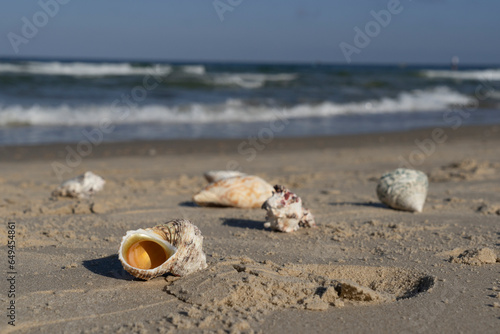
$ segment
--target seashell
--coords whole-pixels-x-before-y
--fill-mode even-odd
[[[206,180],[210,183],[218,181],[227,178],[238,176],[247,176],[247,174],[238,171],[230,170],[220,170],[218,171],[208,171],[204,173],[204,176]]]
[[[428,179],[425,173],[415,170],[400,168],[385,174],[381,177],[377,186],[377,196],[381,202],[392,208],[406,211],[417,212],[421,212],[423,208],[426,199],[428,187]]]
[[[283,186],[279,185],[274,185],[275,190],[272,196],[262,205],[262,209],[267,210],[266,223],[263,225],[282,232],[292,232],[297,230],[301,227],[317,227],[314,217],[310,211],[302,206],[302,199]]]
[[[199,229],[188,220],[180,219],[176,219],[161,225],[156,226],[151,228],[128,231],[122,239],[119,251],[119,258],[125,270],[134,276],[141,279],[147,280],[168,273],[178,276],[184,276],[207,267],[206,261],[206,257],[202,249],[203,237]]]
[[[271,197],[274,190],[272,186],[262,179],[256,176],[234,176],[236,177],[226,178],[209,184],[201,191],[192,198],[199,206],[220,206],[244,208],[260,208],[267,198]]]
[[[71,179],[65,181],[55,190],[52,193],[53,196],[70,197],[84,198],[93,195],[93,194],[102,190],[106,181],[101,177],[97,175],[90,171],[88,171],[83,174]]]

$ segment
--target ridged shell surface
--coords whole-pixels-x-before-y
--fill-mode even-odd
[[[125,270],[136,277],[146,280],[168,273],[178,276],[184,276],[207,267],[206,261],[206,257],[202,249],[203,237],[199,229],[188,220],[178,219],[151,228],[128,231],[122,240],[119,251],[119,258]]]
[[[426,198],[428,189],[428,179],[425,173],[415,170],[400,168],[385,174],[380,179],[377,186],[377,195],[380,201],[390,207],[395,209],[414,212],[422,212]]]
[[[199,206],[222,206],[242,208],[260,208],[267,199],[272,196],[273,191],[273,187],[268,183],[262,179],[256,176],[237,176],[219,180],[210,184],[192,198]]]
[[[302,199],[281,185],[275,185],[273,194],[261,207],[267,211],[265,227],[269,227],[275,230],[283,232],[292,232],[297,230],[302,227],[316,227],[316,225],[314,217],[310,211],[302,206]]]
[[[102,190],[106,181],[101,177],[97,175],[90,171],[88,171],[83,174],[71,179],[64,181],[57,189],[53,191],[52,195],[55,196],[70,197],[83,198],[88,197]]]
[[[228,170],[219,170],[217,171],[208,171],[204,173],[204,176],[207,181],[211,183],[214,182],[224,179],[239,176],[246,176],[247,174],[238,171]]]

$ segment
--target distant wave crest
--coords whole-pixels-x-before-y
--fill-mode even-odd
[[[202,65],[186,65],[181,67],[182,71],[189,74],[198,75],[204,75],[206,72],[206,70],[204,66]]]
[[[293,80],[298,76],[295,74],[282,73],[280,74],[268,74],[246,73],[214,73],[212,76],[213,83],[217,85],[230,86],[237,86],[250,89],[255,88],[259,88],[265,85],[266,82],[284,82]]]
[[[437,87],[429,90],[417,90],[401,93],[395,98],[386,97],[379,99],[345,103],[324,102],[320,104],[301,104],[287,108],[272,109],[266,106],[251,106],[238,99],[229,99],[223,104],[214,105],[192,104],[175,107],[170,107],[159,105],[147,105],[131,110],[125,118],[123,110],[119,110],[108,105],[93,105],[73,107],[66,105],[51,107],[36,105],[29,107],[24,107],[17,105],[0,106],[0,125],[4,126],[20,124],[43,125],[95,125],[104,120],[116,123],[199,123],[230,122],[252,122],[273,120],[277,111],[285,117],[292,118],[321,117],[350,114],[367,114],[426,111],[439,111],[444,110],[455,104],[467,104],[472,102],[471,98],[445,87]]]
[[[92,77],[121,76],[130,76],[154,74],[159,75],[165,75],[174,74],[177,79],[187,78],[199,81],[201,84],[211,86],[234,87],[249,89],[254,89],[263,87],[269,82],[287,82],[296,79],[297,75],[293,73],[277,73],[273,74],[245,73],[207,72],[204,65],[175,65],[160,64],[145,66],[141,66],[128,63],[91,63],[75,62],[71,63],[57,62],[26,62],[22,63],[0,63],[0,73],[15,74],[57,76]]]
[[[165,75],[171,73],[171,66],[167,65],[145,66],[147,67],[134,66],[129,63],[86,63],[76,62],[72,63],[52,62],[28,62],[24,63],[0,63],[0,73],[38,74],[39,75],[56,75],[69,76],[86,77],[113,76],[136,75],[146,75],[151,73]]]
[[[500,81],[500,69],[489,69],[485,70],[467,70],[461,71],[439,70],[428,70],[422,71],[423,75],[429,78],[445,78],[461,80],[475,80],[496,81]]]

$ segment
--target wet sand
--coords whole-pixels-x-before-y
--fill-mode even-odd
[[[0,231],[3,252],[7,259],[7,221],[14,221],[16,228],[16,327],[9,326],[5,315],[0,326],[2,333],[122,332],[126,333],[229,332],[347,333],[400,332],[417,333],[498,332],[500,324],[500,264],[477,250],[488,248],[498,257],[500,246],[500,126],[443,129],[447,138],[441,143],[431,141],[433,128],[401,133],[330,137],[278,139],[255,147],[255,155],[238,148],[244,140],[219,140],[107,143],[92,148],[92,153],[62,176],[68,178],[90,170],[106,179],[105,189],[89,200],[51,198],[50,194],[60,183],[53,168],[55,162],[64,164],[67,153],[66,144],[0,148],[0,214],[5,223]],[[207,184],[202,175],[205,170],[225,169],[229,163],[239,167],[246,173],[258,175],[272,184],[283,184],[299,195],[316,217],[318,229],[303,229],[293,233],[272,232],[264,228],[265,211],[228,208],[200,208],[191,201],[192,196]],[[153,226],[175,218],[188,218],[201,229],[208,265],[207,269],[176,280],[168,275],[146,282],[135,279],[123,270],[117,256],[120,240],[127,230]],[[392,210],[379,203],[374,191],[380,174],[400,166],[402,160],[417,162],[414,167],[427,173],[431,184],[423,213],[411,213]],[[6,306],[10,299],[3,292],[2,303]]]

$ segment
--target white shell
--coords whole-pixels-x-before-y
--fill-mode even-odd
[[[230,170],[220,170],[218,171],[208,171],[204,173],[204,176],[206,180],[210,183],[218,181],[227,178],[239,176],[247,176],[247,174],[238,171]]]
[[[101,177],[97,175],[90,171],[88,171],[72,179],[70,179],[62,183],[57,189],[53,191],[52,196],[72,197],[83,198],[88,197],[102,190],[106,181]]]
[[[199,229],[188,220],[180,219],[150,228],[128,231],[122,239],[119,251],[119,258],[125,270],[136,277],[146,280],[168,273],[178,276],[184,276],[207,267],[206,261],[206,257],[202,249],[203,238]],[[142,249],[148,248],[148,251],[142,251],[141,255],[145,255],[146,259],[144,262],[148,262],[147,266],[136,265],[130,255],[131,249],[138,246]],[[148,242],[148,247],[143,244]]]
[[[262,179],[256,176],[237,176],[226,178],[209,184],[201,191],[192,198],[199,206],[222,206],[244,208],[260,208],[267,198],[272,197],[273,187]]]
[[[385,174],[380,179],[377,188],[377,195],[381,202],[392,208],[400,210],[415,212],[421,212],[423,208],[426,199],[428,187],[428,178],[424,172],[408,169],[400,168]]]
[[[279,185],[275,185],[273,196],[266,200],[266,201],[262,206],[267,212],[265,227],[269,227],[275,230],[283,232],[292,232],[297,230],[301,227],[316,227],[314,217],[309,210],[302,207],[302,199],[284,187]]]

